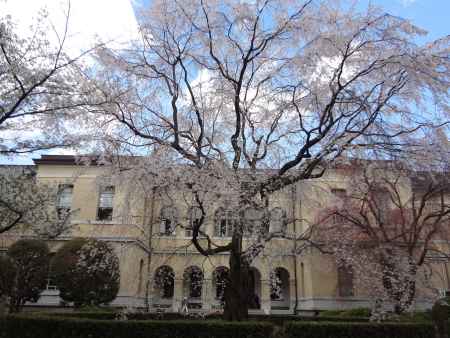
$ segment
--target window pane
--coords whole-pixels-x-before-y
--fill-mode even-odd
[[[168,236],[175,235],[175,228],[177,224],[177,212],[176,208],[167,206],[161,209],[160,220],[161,218],[160,229],[160,234],[163,235]]]
[[[58,197],[58,208],[64,208],[71,209],[72,199],[73,186],[69,186],[65,185],[60,187]]]
[[[282,232],[286,230],[286,217],[285,213],[283,209],[277,207],[277,208],[272,209],[270,213],[270,232]]]
[[[114,190],[111,188],[102,191],[100,197],[100,207],[107,208],[112,208],[113,206]]]
[[[98,220],[112,220],[113,209],[111,208],[99,208],[98,211]]]

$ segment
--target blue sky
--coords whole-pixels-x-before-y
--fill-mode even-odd
[[[386,9],[387,12],[396,16],[407,18],[422,28],[426,29],[429,33],[428,39],[432,40],[450,34],[450,0],[360,0],[361,6],[366,6],[370,3],[381,6]],[[149,4],[152,0],[132,0],[132,3],[136,9],[140,6]]]
[[[83,32],[105,36],[105,30],[110,34],[115,31],[134,31],[136,24],[134,20],[131,8],[127,12],[127,7],[133,6],[136,11],[141,6],[150,4],[151,0],[116,0],[112,1],[104,0],[77,0],[76,5],[80,8],[80,12],[85,14],[79,16],[79,19],[75,16],[72,21],[75,27],[80,27],[90,32]],[[383,7],[390,14],[411,20],[415,24],[428,31],[429,35],[419,42],[430,41],[450,34],[450,0],[360,0],[360,4],[362,8],[367,7],[369,3]],[[23,6],[23,2],[27,2],[30,0],[9,0],[9,6],[16,9],[15,13],[19,18],[26,19],[34,13],[24,13],[35,11],[43,4],[50,8],[59,2],[52,0],[37,0],[33,2],[36,6]],[[83,7],[87,6],[91,9],[94,4],[103,8],[108,1],[108,11],[104,12],[100,20],[88,20]],[[23,157],[16,157],[12,159],[0,158],[0,164],[32,164],[31,158],[39,158],[39,154],[34,154]],[[99,23],[95,25],[87,25],[87,22]],[[79,48],[79,43],[75,42],[75,48]],[[82,36],[78,39],[89,40]],[[116,23],[121,20],[121,27]],[[89,12],[97,13],[99,11],[94,10]],[[124,17],[124,13],[130,14]],[[57,153],[63,153],[62,150]],[[24,8],[28,8],[25,12]]]
[[[370,0],[362,0],[361,3],[366,5],[370,3],[382,6],[388,13],[408,19],[420,27],[428,31],[427,41],[436,39],[450,34],[450,0]]]

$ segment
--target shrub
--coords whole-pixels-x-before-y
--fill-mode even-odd
[[[16,280],[10,294],[10,312],[16,312],[20,311],[26,301],[33,302],[37,302],[43,289],[45,289],[49,270],[49,250],[47,244],[40,240],[28,239],[18,241],[11,246],[8,251],[8,255],[14,264],[17,272]]]
[[[106,321],[66,318],[52,318],[43,316],[10,316],[4,320],[0,319],[0,327],[4,328],[4,337],[27,338],[82,338],[86,337],[105,338],[194,338],[271,338],[274,326],[268,323],[246,322],[200,321]]]
[[[17,270],[13,262],[10,257],[6,256],[4,257],[0,256],[0,299],[5,296],[9,296],[11,293],[13,288]]]
[[[52,262],[52,270],[55,283],[60,292],[60,297],[67,302],[73,302],[76,307],[87,305],[99,305],[108,303],[114,299],[118,293],[120,280],[119,259],[107,243],[91,239],[85,239],[79,238],[67,242],[56,254]]]
[[[357,338],[361,337],[380,338],[428,338],[432,337],[434,328],[431,324],[395,323],[360,323],[338,322],[300,322],[289,322],[286,326],[286,338]]]

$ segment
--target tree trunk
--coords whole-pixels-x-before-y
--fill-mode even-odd
[[[3,295],[4,296],[0,296],[0,316],[3,316],[7,314],[8,310],[8,301],[7,296]]]
[[[416,285],[417,265],[409,263],[408,274],[404,276],[396,270],[394,264],[388,264],[389,269],[386,269],[383,278],[383,286],[387,293],[390,299],[394,304],[394,313],[399,315],[406,311],[412,304],[416,295]]]
[[[249,264],[243,260],[241,256],[242,242],[242,234],[234,234],[232,240],[232,248],[229,261],[230,265],[229,278],[229,282],[225,290],[225,296],[224,319],[230,321],[242,321],[248,319],[249,279]]]
[[[20,299],[19,299],[15,297],[11,297],[10,299],[9,306],[9,312],[12,313],[17,313],[21,311],[23,305]]]

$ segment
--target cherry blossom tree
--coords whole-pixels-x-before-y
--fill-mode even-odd
[[[6,166],[0,169],[0,234],[17,230],[17,234],[21,231],[28,231],[28,234],[32,234],[46,238],[53,238],[68,230],[71,226],[70,217],[75,211],[65,210],[59,213],[57,208],[58,198],[58,187],[37,182],[36,173],[32,167]]]
[[[225,296],[225,318],[238,321],[247,317],[247,277],[250,264],[274,237],[285,236],[282,231],[271,232],[268,208],[273,195],[303,180],[321,177],[341,155],[370,158],[376,155],[385,158],[407,159],[430,144],[425,135],[436,135],[435,128],[446,128],[448,119],[449,39],[443,38],[421,46],[415,41],[426,32],[407,20],[387,14],[382,9],[370,6],[364,11],[332,1],[274,1],[202,0],[186,2],[156,0],[140,13],[141,41],[124,50],[102,49],[98,51],[95,78],[98,93],[106,104],[96,111],[104,142],[102,150],[114,154],[143,156],[143,161],[121,160],[120,171],[150,184],[152,191],[190,192],[182,197],[198,210],[188,226],[192,244],[202,255],[209,256],[225,252],[230,254],[230,283]],[[217,243],[202,230],[211,212],[212,200],[227,205],[238,215],[229,243]],[[311,245],[307,234],[293,239]]]
[[[68,30],[70,18],[70,1],[67,6],[65,26],[62,31],[57,31],[44,10],[39,12],[28,33],[20,29],[9,15],[0,14],[0,155],[8,156],[63,147],[76,147],[89,136],[79,128],[74,128],[74,123],[83,124],[87,114],[92,108],[95,101],[85,75],[84,57],[93,50],[84,51],[76,56],[70,56],[67,51]]]
[[[450,257],[449,247],[441,244],[449,239],[450,212],[450,183],[447,172],[424,172],[401,168],[397,165],[379,163],[368,166],[356,165],[348,171],[352,176],[352,184],[346,195],[342,194],[334,197],[334,207],[329,208],[322,214],[319,226],[315,228],[322,242],[324,250],[334,255],[337,265],[351,269],[357,286],[365,292],[369,292],[370,296],[393,306],[395,313],[401,313],[410,309],[420,292],[425,299],[433,301],[439,294],[430,281],[434,269],[432,265],[438,261],[447,261]]]

